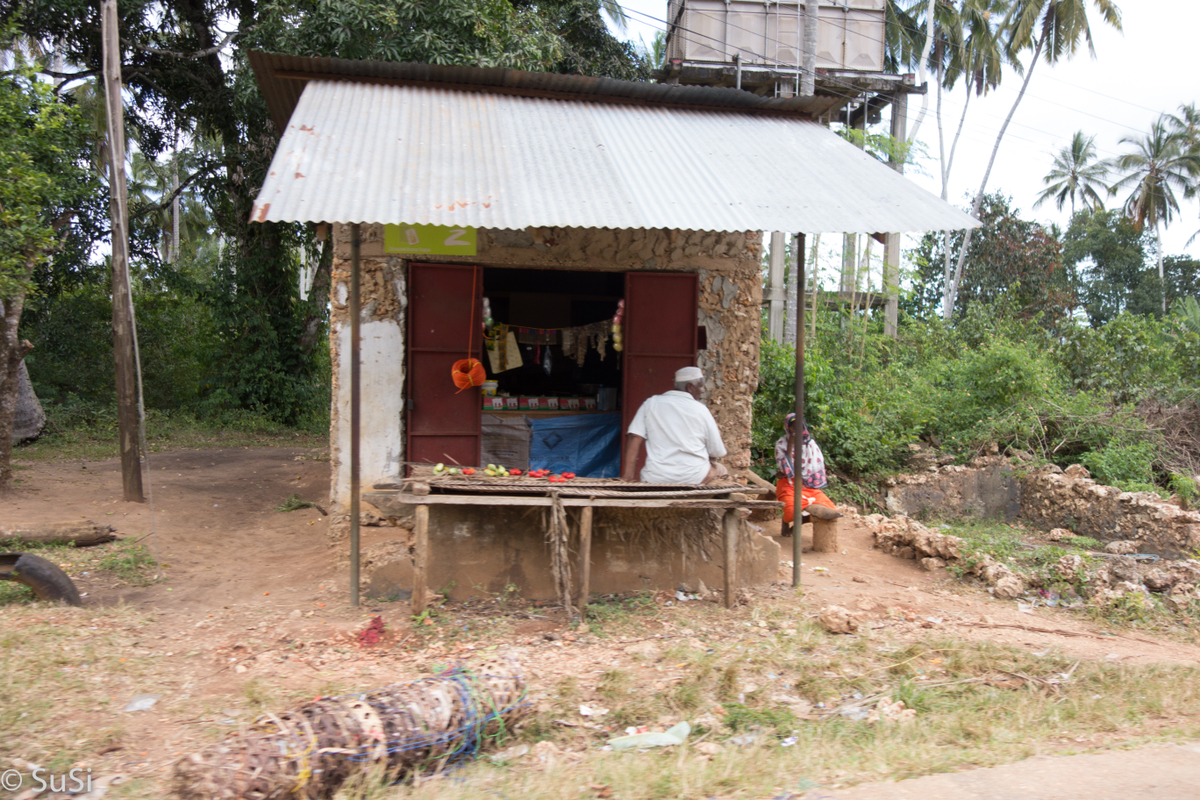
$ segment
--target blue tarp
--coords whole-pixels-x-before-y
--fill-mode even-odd
[[[620,472],[620,449],[621,415],[617,413],[606,413],[544,418],[531,418],[532,436],[530,451],[530,469],[548,469],[557,473],[572,472],[581,477],[618,477]]]

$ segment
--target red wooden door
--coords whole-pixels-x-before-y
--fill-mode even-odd
[[[649,397],[673,389],[675,371],[681,368],[696,365],[698,308],[698,275],[687,273],[639,273],[626,273],[625,295],[622,430],[626,431],[641,404]],[[644,460],[644,453],[637,466],[639,474]]]
[[[468,356],[478,357],[481,340],[479,317],[482,297],[482,268],[473,266],[408,263],[409,284],[407,398],[406,402],[407,462],[478,465],[481,451],[481,389],[474,386],[459,392],[451,377],[451,369],[455,362]]]

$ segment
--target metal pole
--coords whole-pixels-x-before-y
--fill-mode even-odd
[[[804,401],[805,303],[804,304],[806,236],[801,233],[796,235],[797,246],[795,255],[797,266],[798,282],[797,286],[795,402],[796,425],[793,443],[792,462],[794,466],[793,523],[793,567],[792,586],[798,588],[801,584],[801,555],[802,551],[801,518],[801,501],[802,483],[800,472],[801,439],[805,424]]]
[[[360,225],[354,222],[351,226],[351,284],[349,309],[351,334],[351,381],[350,424],[351,430],[350,453],[350,561],[351,605],[359,606],[360,557],[359,553],[360,493],[360,326]]]

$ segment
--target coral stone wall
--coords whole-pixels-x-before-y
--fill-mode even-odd
[[[401,257],[384,253],[382,225],[363,225],[361,231],[362,420],[363,426],[361,473],[363,487],[399,475],[403,460],[403,408],[407,262],[417,260],[548,269],[629,271],[661,270],[699,274],[699,323],[707,329],[707,349],[699,355],[699,365],[708,376],[708,403],[720,428],[728,452],[727,465],[736,470],[750,466],[751,400],[757,386],[762,288],[760,275],[761,233],[553,228],[478,231],[478,255],[471,257]],[[337,224],[332,280],[331,342],[333,365],[333,396],[331,413],[332,501],[340,507],[349,501],[349,359],[341,356],[349,350],[348,310],[350,251],[350,227]]]

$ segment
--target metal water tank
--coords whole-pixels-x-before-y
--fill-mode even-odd
[[[779,70],[799,68],[802,62],[803,31],[805,23],[804,0],[668,0],[667,59],[689,63],[731,64],[738,60],[744,65],[761,65]],[[819,6],[816,67],[823,70],[884,73],[886,0],[822,0]]]

